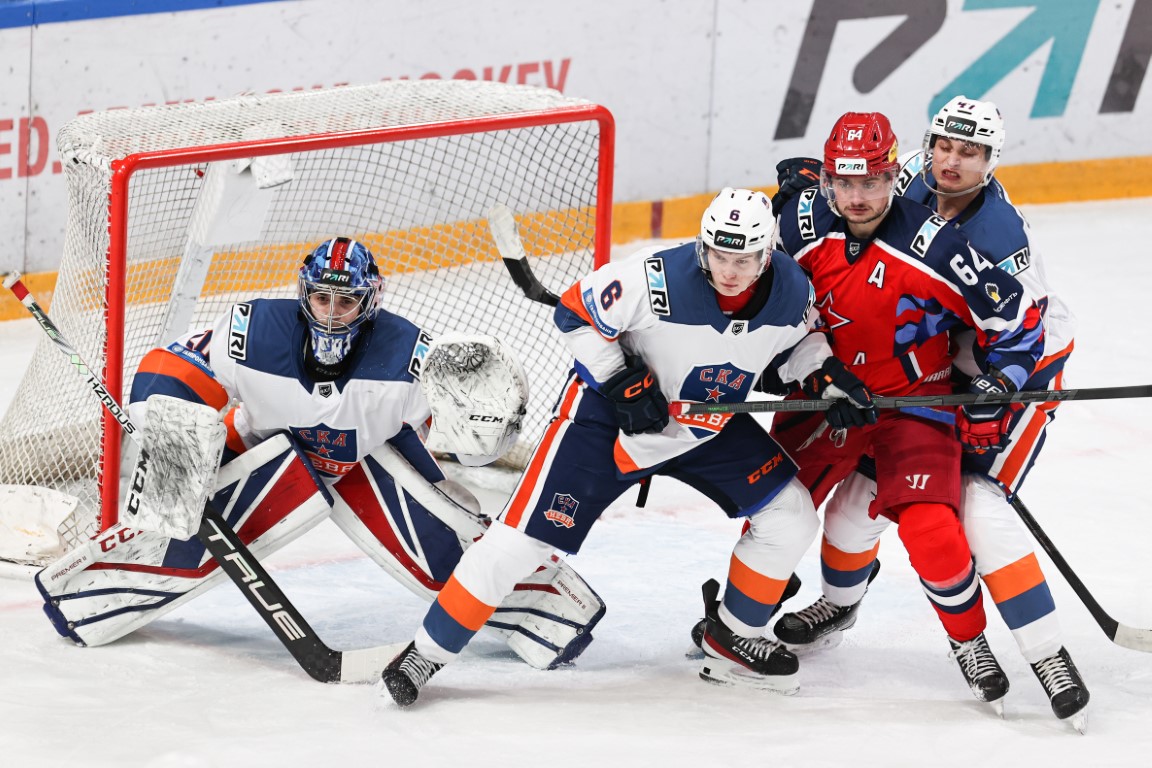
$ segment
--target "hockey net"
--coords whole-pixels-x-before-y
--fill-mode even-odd
[[[523,435],[506,460],[522,466],[549,419],[549,408],[571,363],[551,324],[551,310],[526,300],[504,271],[485,221],[489,207],[502,202],[512,209],[541,282],[560,290],[609,256],[613,122],[605,108],[549,90],[479,81],[399,81],[371,85],[86,114],[67,124],[56,138],[68,185],[69,209],[64,251],[49,314],[110,391],[126,400],[138,362],[148,350],[189,330],[208,326],[236,300],[260,296],[295,296],[295,275],[305,254],[324,239],[344,234],[367,243],[386,277],[383,306],[416,322],[433,336],[451,329],[495,334],[510,344],[523,362],[532,390]],[[79,504],[59,532],[67,549],[117,520],[122,434],[50,340],[42,340],[0,426],[0,484],[40,486],[73,495]]]

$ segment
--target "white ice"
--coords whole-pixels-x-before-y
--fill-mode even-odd
[[[892,528],[881,546],[883,570],[842,647],[802,658],[800,694],[792,697],[706,685],[689,657],[689,629],[701,613],[700,583],[724,574],[738,526],[677,482],[658,478],[646,509],[636,509],[632,493],[611,508],[572,563],[604,597],[609,609],[586,653],[570,668],[541,673],[516,660],[498,640],[480,635],[458,662],[440,672],[409,711],[382,702],[372,686],[321,685],[307,678],[231,585],[225,585],[112,646],[85,650],[59,638],[43,616],[28,567],[0,567],[0,766],[104,766],[169,768],[295,766],[795,766],[1127,766],[1144,764],[1152,746],[1152,656],[1112,645],[1047,558],[1040,555],[1058,604],[1066,642],[1092,693],[1088,732],[1083,737],[1052,716],[1046,698],[990,602],[988,636],[1012,682],[1003,720],[971,697]],[[1152,453],[1152,399],[1069,402],[1061,406],[1044,455],[1021,496],[1106,611],[1125,624],[1152,628],[1146,562],[1152,539],[1152,506],[1142,479]],[[1152,217],[1152,199],[1026,208],[1052,280],[1081,319],[1067,386],[1092,387],[1152,383],[1152,353],[1144,324],[1152,278],[1152,259],[1143,243],[1140,222]],[[407,641],[426,606],[382,573],[328,522],[267,561],[275,577],[327,643],[339,649]],[[9,400],[40,332],[30,320],[0,323],[0,404]],[[515,477],[483,470],[460,472],[495,513]],[[798,567],[805,586],[787,608],[804,607],[819,593],[816,545]]]

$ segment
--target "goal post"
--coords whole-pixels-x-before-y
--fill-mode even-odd
[[[545,307],[528,301],[505,273],[485,220],[489,207],[501,202],[512,209],[537,272],[548,285],[561,289],[609,257],[615,124],[607,108],[549,90],[486,81],[403,81],[86,114],[65,125],[56,139],[68,186],[69,208],[64,251],[49,313],[112,394],[126,398],[139,361],[149,349],[196,328],[206,328],[236,300],[260,296],[295,296],[295,274],[308,251],[324,239],[344,235],[364,241],[376,256],[385,279],[383,305],[435,335],[452,330],[490,333],[504,339],[523,361],[532,388],[523,437],[507,458],[521,466],[548,422],[550,405],[571,363]],[[0,426],[0,483],[50,487],[79,499],[63,538],[69,547],[116,521],[122,460],[120,431],[46,339],[37,349]]]

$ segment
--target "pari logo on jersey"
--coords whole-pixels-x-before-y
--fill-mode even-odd
[[[303,450],[317,472],[326,477],[342,477],[357,465],[357,443],[355,430],[338,430],[321,423],[314,426],[304,427],[290,426],[289,430],[296,442]]]
[[[817,187],[810,187],[800,192],[797,211],[799,232],[803,240],[807,241],[816,239],[813,211],[813,203],[817,193]]]
[[[408,368],[409,373],[416,379],[420,379],[424,361],[430,348],[432,337],[424,331],[420,331],[412,351]]]
[[[549,508],[544,513],[544,517],[549,520],[557,527],[572,528],[575,524],[574,517],[579,505],[579,501],[569,494],[563,493],[555,493]]]
[[[239,360],[246,360],[247,338],[252,309],[249,303],[240,303],[233,305],[229,330],[228,352],[230,357]]]
[[[645,268],[648,287],[650,306],[653,313],[660,316],[667,316],[671,314],[669,297],[667,287],[667,280],[662,257],[653,256],[645,260]]]

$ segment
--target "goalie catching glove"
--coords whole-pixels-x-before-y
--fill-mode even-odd
[[[226,436],[220,412],[210,406],[163,395],[153,395],[146,400],[147,410],[142,429],[141,448],[130,482],[121,521],[128,527],[158,533],[171,538],[187,540],[194,536],[199,528],[205,503],[213,489]]]
[[[450,333],[433,340],[425,359],[421,374],[421,386],[432,413],[432,424],[426,443],[427,449],[485,458],[487,463],[496,460],[510,449],[519,435],[528,399],[528,384],[519,361],[496,337],[488,335]]]

